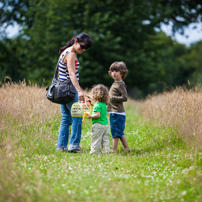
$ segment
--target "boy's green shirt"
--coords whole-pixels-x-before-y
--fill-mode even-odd
[[[92,118],[92,122],[93,124],[95,123],[99,123],[103,125],[108,125],[107,112],[107,108],[106,103],[100,102],[96,103],[95,103],[93,107],[93,111],[92,115],[96,114],[96,112],[100,112],[100,117],[98,118]]]

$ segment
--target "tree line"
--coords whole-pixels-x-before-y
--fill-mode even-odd
[[[67,41],[71,39],[73,35],[82,32],[86,32],[92,37],[93,45],[86,53],[78,56],[81,65],[80,70],[80,83],[83,88],[91,88],[93,84],[102,83],[109,87],[113,81],[108,74],[109,65],[115,61],[125,61],[129,72],[125,81],[127,85],[129,93],[140,98],[154,92],[161,92],[167,88],[184,85],[188,83],[201,83],[202,73],[200,69],[202,63],[201,59],[202,49],[202,41],[187,47],[174,41],[163,33],[160,28],[162,23],[168,24],[170,21],[173,25],[173,34],[177,31],[183,33],[185,27],[194,22],[202,21],[202,2],[199,0],[192,1],[186,0],[151,0],[87,0],[23,0],[19,1],[13,0],[4,0],[0,2],[0,23],[5,27],[17,23],[21,29],[18,35],[12,38],[8,38],[5,29],[0,29],[0,81],[3,82],[6,75],[16,82],[25,79],[40,85],[47,85],[51,82],[59,54],[58,52],[60,47],[65,45]]]

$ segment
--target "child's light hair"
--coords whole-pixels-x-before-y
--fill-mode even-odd
[[[94,86],[92,90],[92,96],[93,100],[100,102],[102,102],[107,103],[108,101],[109,96],[109,92],[107,87],[101,84],[97,84],[99,85]]]
[[[119,71],[121,73],[122,77],[123,80],[126,76],[128,71],[126,65],[123,61],[119,61],[121,62],[116,62],[112,63],[110,67],[108,72],[111,77],[111,72],[115,71]]]

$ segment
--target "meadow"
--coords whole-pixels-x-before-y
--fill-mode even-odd
[[[135,101],[131,99],[125,104],[127,116],[125,133],[131,152],[126,154],[119,143],[118,153],[93,156],[89,155],[91,139],[91,121],[86,119],[82,129],[82,136],[81,143],[82,153],[76,154],[56,151],[57,138],[61,117],[59,105],[52,103],[45,98],[45,89],[36,85],[28,84],[24,81],[16,84],[5,84],[0,89],[0,202],[7,202],[62,202],[66,201],[97,202],[120,202],[124,201],[131,202],[178,201],[198,202],[202,201],[202,116],[202,91],[197,88],[190,90],[180,88],[157,95],[150,96],[143,101]],[[112,145],[112,139],[110,135],[110,148]]]

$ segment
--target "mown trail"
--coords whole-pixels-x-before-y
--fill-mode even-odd
[[[202,201],[202,196],[201,192],[202,188],[202,154],[200,150],[189,146],[178,134],[172,127],[162,126],[149,122],[138,114],[138,103],[130,101],[126,104],[127,119],[125,133],[131,152],[132,153],[124,153],[121,144],[119,144],[118,153],[105,155],[93,156],[89,155],[90,149],[91,135],[90,131],[91,125],[91,121],[86,119],[86,123],[83,127],[83,133],[81,143],[83,153],[77,154],[56,152],[57,136],[61,117],[57,106],[52,105],[39,97],[34,102],[30,101],[26,108],[24,101],[23,92],[20,98],[19,96],[17,101],[9,101],[9,98],[2,104],[0,113],[2,126],[9,126],[0,130],[0,201],[24,201],[28,202],[35,201],[62,201],[111,201],[146,201],[144,202],[153,201]],[[31,92],[36,90],[39,95],[44,91],[34,87]],[[25,86],[20,89],[28,91],[29,89]],[[112,145],[110,136],[110,147]]]

